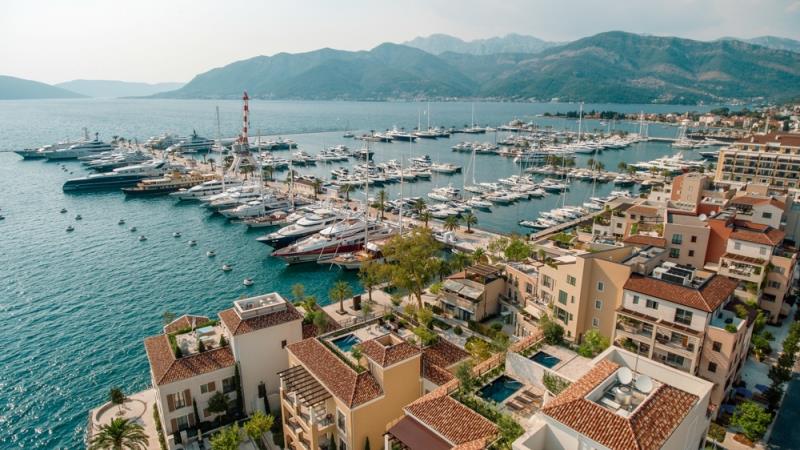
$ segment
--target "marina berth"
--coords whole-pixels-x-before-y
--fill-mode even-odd
[[[155,160],[151,162],[119,168],[110,172],[93,174],[79,178],[70,179],[65,182],[63,186],[64,192],[71,192],[89,190],[97,190],[114,189],[132,186],[147,178],[161,177],[170,172],[186,170],[181,166],[177,166],[164,160]]]
[[[188,174],[182,174],[179,172],[172,172],[163,177],[144,179],[132,187],[123,187],[122,190],[126,195],[162,195],[172,193],[182,189],[192,188],[217,177],[213,174],[201,174],[197,172],[191,172]]]

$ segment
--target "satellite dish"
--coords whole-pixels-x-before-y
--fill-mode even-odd
[[[706,221],[707,219],[707,215],[705,214],[700,214],[698,217],[699,220],[702,221]]]
[[[653,388],[653,384],[652,379],[646,375],[642,375],[637,378],[635,385],[636,389],[645,394],[649,393]]]
[[[617,377],[620,383],[624,385],[630,384],[633,379],[633,374],[630,369],[626,367],[621,367],[617,373]]]

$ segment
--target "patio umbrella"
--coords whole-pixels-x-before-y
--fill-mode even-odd
[[[762,384],[757,384],[756,383],[755,388],[763,393],[766,392],[769,388],[769,387]]]

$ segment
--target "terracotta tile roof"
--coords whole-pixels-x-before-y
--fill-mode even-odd
[[[609,377],[615,373],[619,366],[611,361],[605,360],[599,363],[583,377],[566,389],[542,408],[542,412],[565,425],[599,443],[614,450],[658,450],[683,420],[697,400],[696,396],[667,385],[660,385],[628,419],[618,415],[598,404],[585,398],[587,394]]]
[[[167,336],[163,334],[145,338],[145,348],[156,385],[163,385],[233,366],[236,362],[229,346],[191,355],[177,359],[174,355]]]
[[[750,206],[764,204],[769,204],[777,207],[781,209],[785,209],[785,203],[778,200],[772,197],[758,197],[750,195],[743,195],[741,196],[735,197],[731,200],[731,204],[736,205],[746,205]]]
[[[681,305],[707,312],[712,312],[735,291],[738,282],[722,275],[715,275],[697,289],[657,279],[636,274],[632,274],[625,284],[624,289],[640,293],[657,298],[663,299]]]
[[[488,443],[496,436],[498,429],[493,423],[446,394],[446,391],[436,390],[404,407],[407,414],[436,432],[455,446],[466,444],[479,440]]]
[[[725,258],[748,263],[753,264],[764,265],[768,262],[763,259],[745,256],[726,252],[721,258]]]
[[[219,317],[228,329],[234,335],[239,335],[278,325],[295,320],[302,320],[303,317],[292,304],[287,302],[287,307],[285,310],[242,320],[233,308],[219,312]]]
[[[737,141],[737,143],[754,143],[758,144],[775,143],[779,143],[783,146],[800,146],[800,135],[795,134],[777,133],[772,133],[764,135],[752,135],[741,140]]]
[[[422,362],[422,373],[423,377],[440,386],[455,378],[449,369],[454,365],[470,357],[469,353],[452,343],[441,337],[436,343],[423,349]]]
[[[349,366],[323,344],[315,338],[311,338],[288,345],[287,349],[301,362],[304,367],[322,383],[325,388],[351,408],[378,397],[383,394],[382,389],[369,371],[358,373]]]
[[[636,214],[648,216],[657,216],[659,211],[658,212],[658,208],[644,205],[636,205],[628,209],[626,212],[630,214]]]
[[[386,346],[376,339],[371,339],[360,344],[361,349],[363,354],[382,367],[387,367],[418,355],[421,353],[419,349],[402,340],[394,345]]]
[[[769,230],[765,232],[754,231],[745,229],[737,229],[730,234],[729,238],[764,245],[776,246],[782,242],[785,236],[785,232],[774,228],[769,228]]]
[[[664,238],[644,235],[633,235],[624,239],[624,243],[628,244],[639,245],[653,246],[661,248],[666,248],[666,241]]]
[[[209,318],[205,316],[195,315],[190,315],[186,314],[174,320],[168,324],[163,327],[164,333],[171,333],[183,329],[188,328],[192,326],[192,321],[194,318],[195,325],[198,326],[204,323],[209,321]]]

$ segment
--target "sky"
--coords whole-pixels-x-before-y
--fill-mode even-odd
[[[406,0],[402,1],[334,0],[250,0],[0,0],[0,74],[54,83],[77,79],[108,79],[145,82],[188,81],[197,74],[243,59],[282,52],[296,53],[327,47],[348,50],[366,50],[384,42],[402,42],[418,37],[442,32],[468,40],[517,33],[554,41],[568,41],[606,31],[615,30],[707,40],[728,36],[747,38],[771,34],[800,40],[800,0],[611,0]]]

